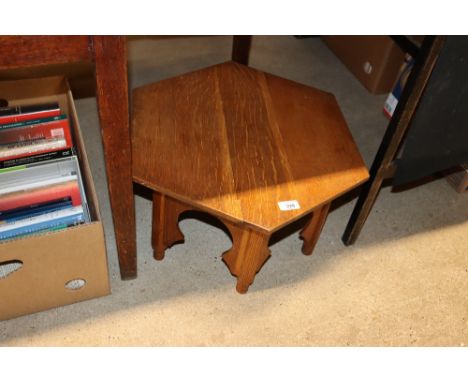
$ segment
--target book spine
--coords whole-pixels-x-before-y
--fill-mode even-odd
[[[22,219],[31,216],[37,212],[44,213],[50,211],[57,210],[63,208],[71,208],[72,206],[71,200],[68,198],[64,198],[56,201],[48,202],[39,204],[29,205],[22,208],[1,212],[0,213],[0,225],[2,221],[10,221],[13,219]]]
[[[36,119],[13,123],[7,124],[0,124],[0,131],[15,128],[25,127],[34,125],[43,124],[66,119],[68,117],[64,114],[61,115],[53,117],[43,118]]]
[[[57,185],[64,185],[70,182],[78,182],[78,176],[74,173],[61,174],[62,175],[44,179],[32,181],[26,184],[22,183],[21,184],[11,185],[1,188],[0,189],[0,198],[10,195],[20,193],[28,193],[37,190],[46,188],[47,189]]]
[[[59,105],[58,102],[47,102],[49,103],[34,104],[24,105],[8,106],[0,107],[0,117],[2,117],[21,114],[52,110],[59,109]]]
[[[39,139],[28,141],[22,141],[12,144],[4,145],[0,145],[0,160],[6,160],[13,159],[27,155],[33,155],[38,153],[42,153],[50,151],[56,151],[67,147],[67,141],[63,138],[52,138],[50,139]]]
[[[14,230],[39,224],[56,221],[57,220],[77,216],[83,214],[83,208],[80,206],[79,206],[61,210],[47,213],[41,215],[19,220],[1,225],[0,228],[0,233],[5,233]]]
[[[71,202],[64,202],[62,203],[58,203],[54,205],[39,207],[27,210],[21,213],[17,213],[16,215],[5,217],[0,217],[0,226],[8,224],[14,223],[21,220],[27,219],[45,214],[54,212],[66,209],[73,207],[72,206]]]
[[[5,169],[9,168],[28,164],[41,162],[49,160],[58,159],[75,155],[74,149],[70,148],[71,149],[60,150],[37,154],[35,155],[24,157],[12,159],[0,161],[0,169]]]
[[[72,147],[72,141],[71,137],[70,126],[67,119],[60,120],[28,126],[5,130],[0,130],[0,145],[13,145],[21,142],[25,142],[40,139],[47,139],[62,138],[66,140],[68,147]]]
[[[28,113],[12,115],[4,116],[0,116],[0,124],[4,124],[20,122],[33,119],[52,117],[60,115],[60,109],[56,109],[58,110],[52,110],[40,111]]]
[[[22,236],[54,228],[58,226],[66,226],[75,225],[79,224],[83,222],[83,214],[82,213],[74,215],[63,217],[30,225],[14,229],[10,231],[6,232],[0,232],[0,240],[10,239],[18,236]]]
[[[40,229],[34,232],[30,232],[14,236],[15,239],[21,238],[37,234],[42,233],[48,232],[52,232],[67,228],[77,224],[61,224],[59,225],[42,229]]]
[[[77,180],[63,184],[59,184],[34,190],[27,193],[16,193],[0,197],[0,210],[5,211],[30,205],[43,203],[67,197],[71,198],[73,206],[77,206],[81,205],[81,196]]]
[[[49,103],[30,105],[16,106],[8,107],[4,107],[0,108],[0,124],[12,123],[24,121],[33,119],[50,117],[60,115],[60,108],[58,102]]]

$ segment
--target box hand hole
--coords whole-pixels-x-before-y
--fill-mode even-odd
[[[19,260],[8,260],[10,261],[0,262],[0,280],[6,278],[23,267],[23,262]]]
[[[84,279],[76,278],[78,279],[73,279],[65,283],[65,288],[69,289],[70,290],[77,290],[81,289],[86,285],[86,281]]]

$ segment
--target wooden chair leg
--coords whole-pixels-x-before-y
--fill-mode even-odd
[[[230,223],[224,222],[231,233],[233,241],[233,245],[231,249],[223,253],[223,260],[233,275],[237,277],[237,281],[236,290],[242,294],[246,293],[250,285],[252,284],[256,274],[270,256],[270,252],[268,248],[269,235],[248,228],[236,226]]]
[[[157,192],[153,192],[153,211],[152,234],[152,245],[154,253],[154,258],[157,260],[163,260],[165,250],[178,242],[184,242],[184,236],[180,230],[178,224],[178,218],[180,214],[187,209],[187,207],[171,198]]]
[[[321,232],[326,220],[330,206],[330,204],[327,204],[322,207],[314,212],[311,218],[300,233],[300,237],[304,240],[302,251],[305,255],[311,255],[313,251],[320,236]]]
[[[248,66],[250,51],[252,36],[248,35],[240,35],[236,36],[233,36],[232,59],[234,61]]]

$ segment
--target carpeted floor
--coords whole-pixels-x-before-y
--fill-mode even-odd
[[[141,196],[136,196],[139,276],[135,281],[120,281],[108,199],[95,98],[77,100],[77,107],[100,200],[106,232],[112,292],[111,296],[14,319],[0,323],[0,345],[69,345],[140,346],[201,345],[306,345],[436,345],[464,346],[468,341],[468,197],[455,193],[442,178],[404,192],[392,193],[390,188],[384,188],[355,246],[345,248],[340,239],[355,202],[342,199],[334,205],[313,256],[303,257],[297,231],[285,236],[271,247],[272,254],[245,296],[235,293],[235,280],[220,259],[220,254],[230,247],[230,240],[221,230],[201,221],[189,219],[180,222],[187,241],[168,250],[164,262],[153,261],[150,243],[151,202]],[[318,38],[266,37],[254,37],[251,56],[251,66],[335,93],[366,163],[370,165],[388,123],[381,111],[385,96],[370,95]],[[159,39],[130,39],[129,48],[130,80],[133,87],[224,61],[230,59],[231,37],[182,37]]]

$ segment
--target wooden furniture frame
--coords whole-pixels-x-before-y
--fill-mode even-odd
[[[204,211],[217,217],[229,231],[234,246],[222,256],[232,275],[237,277],[237,291],[244,294],[269,255],[268,242],[273,233],[307,215],[313,215],[300,234],[304,241],[303,253],[308,255],[312,253],[326,219],[331,201],[367,180],[368,172],[358,151],[334,96],[322,91],[232,62],[228,62],[137,88],[133,92],[132,126],[133,180],[153,191],[153,232],[152,241],[155,259],[161,260],[167,247],[184,239],[178,227],[179,214],[188,210]]]
[[[121,279],[134,279],[137,275],[137,263],[136,240],[135,211],[131,171],[132,157],[130,141],[127,60],[127,51],[126,38],[121,36],[0,36],[0,70],[77,62],[94,62],[97,103],[104,150],[110,200],[121,275]],[[247,63],[250,44],[250,36],[234,36],[232,59]]]
[[[441,36],[430,36],[425,38],[418,53],[413,46],[404,43],[405,39],[399,38],[395,41],[403,48],[410,51],[415,57],[415,63],[393,116],[390,121],[383,139],[373,162],[370,172],[370,178],[363,187],[342,238],[345,245],[351,245],[355,243],[365,223],[376,200],[384,180],[392,178],[395,172],[395,160],[404,140],[412,119],[436,62],[445,38]]]
[[[237,278],[236,290],[242,294],[246,293],[253,282],[256,275],[270,256],[269,243],[272,232],[266,232],[247,225],[217,216],[230,233],[233,243],[232,248],[222,254],[222,260],[227,266],[231,274]],[[204,211],[191,203],[185,203],[156,191],[153,194],[153,210],[152,243],[155,260],[163,260],[166,249],[176,244],[184,241],[184,236],[178,227],[179,216],[186,211]],[[300,233],[300,237],[303,241],[302,253],[307,256],[311,255],[318,241],[323,227],[327,219],[330,202],[312,211],[311,217]]]

